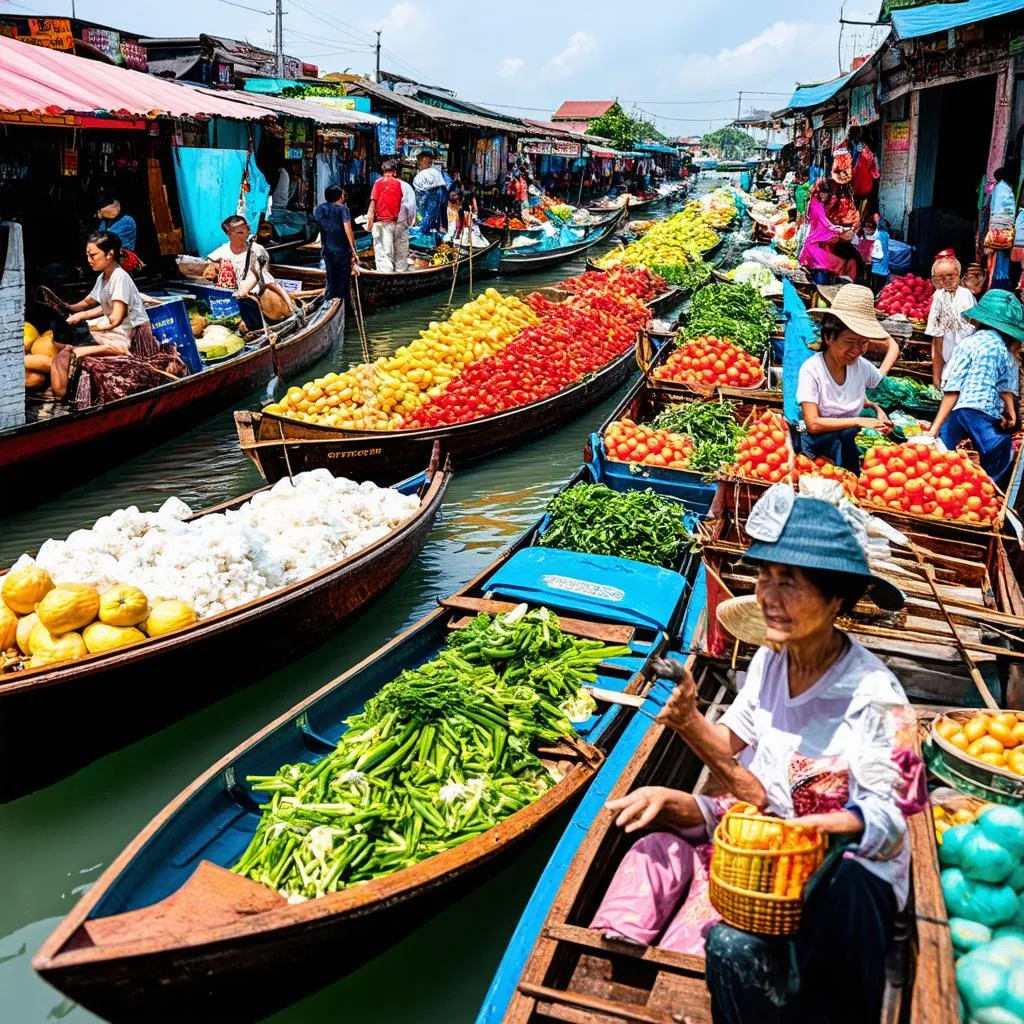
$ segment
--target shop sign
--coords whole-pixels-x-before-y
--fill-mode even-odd
[[[329,96],[311,95],[302,97],[303,99],[339,109],[369,113],[371,108],[369,97]]]
[[[62,151],[62,176],[78,176],[78,153],[77,149],[71,148],[64,148]]]
[[[396,116],[387,116],[387,124],[377,124],[376,130],[378,149],[382,155],[395,155],[397,151],[397,127],[398,121]]]
[[[0,35],[23,42],[57,50],[72,51],[74,42],[71,30],[70,20],[65,18],[27,18],[19,23],[7,22],[0,24]],[[29,32],[24,35],[26,22]]]
[[[121,39],[120,48],[125,66],[131,69],[143,72],[148,72],[148,59],[147,50],[137,42]]]
[[[568,141],[554,140],[523,141],[520,146],[521,152],[532,155],[545,155],[567,157],[581,157],[581,144]]]
[[[20,111],[16,112],[0,111],[0,124],[16,124],[68,128],[102,128],[116,130],[146,130],[147,122],[141,119],[125,119],[105,118],[88,115],[78,115],[68,114],[50,115],[41,113]]]
[[[124,61],[119,32],[112,30],[86,27],[82,29],[82,40],[95,49],[109,58],[114,64],[121,65]]]
[[[883,142],[883,153],[908,152],[910,148],[910,120],[887,122],[884,127]]]

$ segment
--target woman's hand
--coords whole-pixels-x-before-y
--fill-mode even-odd
[[[834,812],[811,814],[791,819],[787,823],[813,832],[826,834],[858,836],[862,834],[864,829],[864,823],[859,814],[848,810],[843,810]]]
[[[607,802],[605,808],[618,813],[615,824],[627,833],[633,832],[647,827],[655,821],[665,808],[672,795],[672,791],[666,787],[656,787],[651,786],[640,788],[621,798]]]
[[[79,323],[86,319],[83,313],[77,312],[69,315],[66,319],[66,324],[73,325]]]
[[[676,684],[674,690],[657,715],[656,721],[680,733],[685,733],[695,717],[700,718],[696,705],[696,687],[692,676],[682,663],[674,660],[657,657],[652,660],[651,666],[658,677],[670,680]]]
[[[857,426],[864,429],[875,429],[882,433],[887,433],[891,428],[891,424],[888,419],[884,422],[877,418],[873,417],[857,417],[854,421]]]

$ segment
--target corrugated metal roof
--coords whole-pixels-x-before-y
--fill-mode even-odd
[[[553,116],[552,120],[592,120],[600,117],[608,111],[615,103],[614,99],[605,101],[564,101]]]
[[[382,102],[419,115],[425,119],[483,129],[503,133],[521,134],[516,124],[459,112],[431,105],[400,95],[366,80],[349,84],[349,92],[358,92],[377,99]]]
[[[60,114],[110,113],[116,115],[141,117],[162,115],[180,117],[220,116],[242,120],[276,116],[273,111],[259,105],[245,106],[230,102],[211,91],[203,91],[143,73],[49,49],[19,42],[0,35],[0,64],[5,72],[0,79],[0,111]]]
[[[917,38],[1024,10],[1024,2],[1020,0],[963,0],[955,3],[936,3],[921,7],[893,10],[891,16],[892,24],[901,39]]]
[[[303,99],[244,92],[232,90],[216,93],[218,97],[230,102],[244,104],[249,107],[257,107],[269,109],[292,117],[309,118],[322,125],[357,127],[385,123],[385,119],[371,113],[366,113],[318,102],[314,99]],[[194,86],[199,90],[204,91],[202,86]]]

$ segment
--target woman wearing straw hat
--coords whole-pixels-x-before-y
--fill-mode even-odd
[[[624,857],[592,923],[608,940],[652,944],[690,954],[705,953],[714,1024],[779,1024],[796,1021],[850,1024],[879,1019],[885,976],[885,957],[896,913],[907,901],[910,863],[905,817],[926,805],[920,761],[906,749],[897,751],[898,737],[913,733],[913,717],[899,683],[881,661],[836,626],[837,617],[848,612],[867,594],[884,609],[899,609],[904,597],[892,584],[872,574],[854,533],[836,506],[774,487],[752,512],[747,529],[757,539],[743,557],[759,568],[755,594],[722,603],[718,621],[737,638],[758,646],[736,700],[714,724],[698,711],[694,681],[679,662],[657,661],[654,670],[678,684],[657,719],[678,734],[709,768],[724,796],[701,796],[649,785],[607,804],[626,833],[652,828]],[[792,941],[751,935],[720,924],[707,896],[710,836],[723,812],[736,799],[851,843],[845,855],[824,872],[804,907],[801,930]],[[835,999],[834,970],[843,966],[843,999]],[[791,966],[800,968],[795,992]]]
[[[940,438],[947,448],[954,448],[965,439],[970,440],[980,457],[981,466],[997,485],[1004,483],[1012,464],[1012,433],[1020,421],[1016,405],[1020,392],[1020,374],[1019,355],[1024,337],[1024,311],[1019,300],[1008,291],[992,289],[973,307],[962,315],[983,328],[959,342],[945,375],[942,403],[927,433]]]
[[[863,428],[889,429],[888,417],[881,406],[867,400],[866,391],[877,386],[898,358],[900,348],[877,321],[870,289],[859,285],[846,285],[838,289],[830,309],[810,311],[821,318],[821,351],[807,359],[800,368],[796,396],[801,407],[803,428],[800,434],[800,450],[810,458],[823,457],[855,474],[860,472],[860,455],[855,443],[856,434]],[[879,368],[863,357],[872,341],[886,342],[886,353]],[[873,408],[877,414],[874,418],[862,415],[864,408]]]

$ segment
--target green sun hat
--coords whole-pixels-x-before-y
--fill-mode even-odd
[[[1016,297],[1011,292],[1000,289],[992,289],[985,293],[975,306],[963,313],[964,318],[983,326],[992,328],[1017,340],[1024,342],[1024,308]]]

